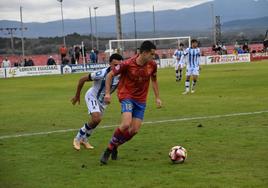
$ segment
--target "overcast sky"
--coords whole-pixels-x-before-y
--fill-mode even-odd
[[[61,19],[60,4],[57,0],[0,0],[0,20],[13,20],[20,21],[20,6],[24,7],[23,8],[23,22],[47,22]],[[106,16],[115,14],[115,7],[114,0],[63,0],[63,11],[64,19],[69,19],[84,18],[89,16],[89,7],[99,7],[97,10],[97,16]],[[136,11],[151,11],[153,3],[155,6],[155,10],[179,9],[189,7],[203,3],[212,0],[135,0],[136,4]],[[121,13],[133,12],[133,0],[121,0]]]

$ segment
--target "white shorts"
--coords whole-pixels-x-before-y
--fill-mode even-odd
[[[175,70],[176,70],[180,69],[178,68],[183,69],[185,65],[184,63],[180,63],[176,62],[175,65]]]
[[[88,110],[88,114],[91,114],[95,112],[100,112],[102,115],[106,107],[106,105],[104,105],[100,104],[96,97],[95,96],[91,94],[92,93],[88,91],[85,96],[85,100],[87,105]]]
[[[192,67],[187,67],[186,70],[186,76],[190,76],[194,75],[198,76],[199,74],[199,67],[191,68]]]

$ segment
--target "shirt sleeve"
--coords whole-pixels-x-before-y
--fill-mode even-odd
[[[114,67],[112,71],[113,71],[114,75],[118,75],[126,71],[126,70],[128,66],[128,61],[126,61],[122,62],[122,63],[117,65],[117,66]]]
[[[97,71],[90,73],[89,78],[90,76],[91,80],[94,80],[92,81],[103,79],[105,75],[105,70],[99,70],[101,71]]]

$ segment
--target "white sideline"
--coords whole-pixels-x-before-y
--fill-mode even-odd
[[[211,119],[227,117],[241,116],[250,115],[260,114],[264,113],[268,113],[268,109],[264,111],[249,112],[239,113],[228,114],[218,115],[207,116],[195,117],[184,118],[172,119],[160,120],[143,122],[143,124],[155,124],[171,122],[188,121],[192,120]],[[78,130],[78,128],[74,129],[69,129],[52,131],[44,132],[28,133],[13,135],[8,135],[0,136],[0,139],[5,139],[21,137],[27,137],[39,135],[43,135],[57,133],[64,133]],[[98,128],[109,128],[119,126],[117,125],[112,125],[108,126],[101,126]]]

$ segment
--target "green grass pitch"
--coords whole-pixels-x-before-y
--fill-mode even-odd
[[[71,106],[70,99],[74,95],[78,79],[85,74],[80,74],[0,79],[0,188],[40,188],[109,187],[169,188],[173,187],[214,188],[257,188],[268,188],[268,61],[261,62],[203,66],[197,88],[196,93],[185,96],[181,95],[184,89],[184,82],[176,83],[174,69],[159,69],[158,75],[160,94],[164,106],[160,109],[156,108],[153,93],[150,89],[145,117],[145,123],[135,137],[119,149],[119,161],[111,161],[105,166],[100,166],[99,161],[100,156],[111,137],[115,126],[120,122],[120,106],[115,95],[103,118],[103,120],[90,139],[90,143],[94,145],[96,149],[76,151],[72,148],[72,141],[77,131],[71,131],[19,137],[4,137],[7,136],[72,129],[79,129],[88,118],[84,98],[84,93],[91,83],[85,85],[81,95],[81,106]],[[184,164],[172,165],[168,157],[168,153],[171,147],[180,144],[188,150],[188,158]],[[230,116],[222,116],[230,113]]]

